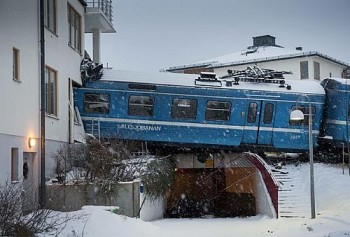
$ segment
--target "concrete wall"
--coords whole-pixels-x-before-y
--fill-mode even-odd
[[[108,197],[103,197],[98,195],[98,187],[90,185],[81,185],[77,184],[71,185],[47,185],[47,207],[50,209],[60,211],[73,211],[81,209],[82,206],[89,205],[112,206],[119,206],[118,214],[125,215],[130,217],[134,217],[138,216],[139,208],[140,207],[139,182],[135,181],[136,182],[126,182],[120,183],[115,187],[118,191],[114,194]]]
[[[256,182],[255,180],[256,185],[255,188],[256,208],[256,213],[259,214],[266,215],[270,217],[275,218],[277,217],[276,212],[274,209],[270,196],[265,185],[265,183],[260,172],[257,172],[256,177],[255,175]]]
[[[146,197],[146,199],[145,200],[145,196],[142,192],[140,195],[140,209],[141,207],[140,214],[140,219],[144,221],[151,221],[159,219],[162,219],[164,214],[165,202],[164,198],[152,199]]]

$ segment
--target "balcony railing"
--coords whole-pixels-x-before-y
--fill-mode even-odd
[[[89,8],[98,8],[103,12],[110,22],[112,22],[112,16],[113,18],[112,12],[113,14],[112,7],[112,0],[88,0],[90,1],[86,1],[88,9]]]

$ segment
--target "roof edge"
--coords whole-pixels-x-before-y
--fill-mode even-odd
[[[248,60],[235,61],[226,63],[218,63],[218,61],[213,61],[209,62],[199,63],[185,65],[170,67],[165,71],[171,71],[187,69],[199,67],[212,68],[220,68],[230,66],[238,65],[242,65],[252,63],[263,62],[281,60],[293,58],[305,57],[312,56],[318,56],[325,59],[341,65],[346,67],[350,67],[350,64],[349,64],[345,62],[331,57],[325,54],[315,51],[306,51],[308,52],[304,52],[277,56],[260,58]]]

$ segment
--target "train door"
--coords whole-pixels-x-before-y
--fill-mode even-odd
[[[269,145],[273,145],[272,141],[274,124],[275,112],[276,102],[266,101],[262,101],[261,106],[260,120],[258,130],[257,141],[258,139],[258,144]]]
[[[275,102],[255,100],[249,101],[246,116],[242,143],[247,144],[255,144],[272,145],[272,138],[274,119],[274,113],[276,105]]]

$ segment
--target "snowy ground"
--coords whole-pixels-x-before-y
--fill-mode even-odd
[[[302,218],[286,218],[274,219],[264,216],[257,216],[248,218],[200,219],[166,219],[149,222],[145,222],[135,218],[130,218],[114,214],[109,211],[111,207],[101,207],[87,206],[74,214],[87,214],[87,216],[79,220],[69,222],[66,227],[59,236],[78,236],[91,237],[100,236],[145,237],[149,236],[156,237],[168,237],[191,236],[211,237],[216,236],[225,237],[240,236],[238,237],[253,236],[258,237],[267,236],[271,237],[276,236],[294,237],[299,236],[336,237],[350,236],[350,179],[349,172],[346,168],[344,176],[340,166],[320,164],[315,164],[315,181],[316,203],[316,211],[317,215],[316,219]],[[303,182],[309,182],[309,164],[303,164],[299,166],[287,165],[286,169],[292,173],[305,176]],[[305,194],[305,199],[309,199],[309,194]]]

